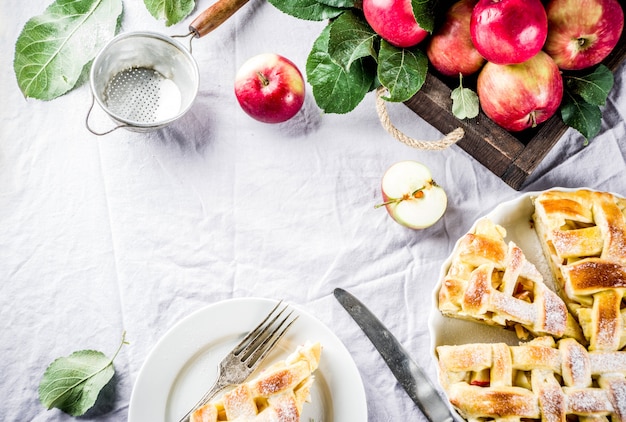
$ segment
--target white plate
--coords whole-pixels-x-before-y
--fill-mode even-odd
[[[177,422],[197,401],[210,386],[217,375],[217,365],[227,352],[275,306],[277,302],[269,299],[251,298],[229,300],[210,305],[188,316],[168,331],[156,345],[142,366],[131,396],[128,422]],[[315,382],[311,391],[311,402],[304,405],[301,421],[330,422],[367,422],[367,406],[365,393],[358,369],[344,345],[327,327],[314,317],[291,304],[290,306],[300,316],[265,362],[271,362],[285,357],[299,345],[307,341],[320,342],[323,348],[320,365],[315,374]]]
[[[442,345],[453,345],[473,343],[489,343],[502,342],[512,345],[517,345],[520,341],[512,331],[475,322],[445,317],[441,313],[438,308],[438,294],[443,280],[451,264],[452,252],[442,266],[439,276],[439,280],[433,292],[431,311],[429,317],[429,327],[431,338],[431,352],[434,360],[437,361],[435,347]],[[548,262],[545,258],[538,238],[531,222],[534,207],[531,198],[538,196],[542,192],[528,192],[510,201],[500,204],[492,211],[481,218],[487,218],[505,228],[507,232],[505,241],[513,241],[521,248],[528,260],[534,264],[544,277],[545,284],[550,288],[554,289],[554,283]],[[557,190],[568,191],[583,189],[553,188]],[[468,232],[474,230],[477,220]],[[456,242],[454,249],[456,248],[461,239]],[[455,411],[458,420],[462,420]]]

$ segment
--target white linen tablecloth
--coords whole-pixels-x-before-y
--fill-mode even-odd
[[[198,63],[201,79],[199,95],[190,112],[167,128],[146,134],[121,130],[96,138],[83,125],[91,99],[88,83],[53,101],[25,100],[17,86],[12,64],[16,38],[29,17],[43,13],[49,1],[4,0],[0,13],[0,80],[3,105],[0,109],[0,321],[0,421],[64,421],[74,419],[57,410],[47,411],[38,401],[37,389],[46,366],[58,357],[87,348],[113,353],[125,329],[129,343],[116,359],[116,387],[112,410],[80,420],[115,421],[126,420],[131,391],[143,362],[159,338],[179,320],[208,304],[235,297],[282,298],[314,314],[344,342],[358,366],[368,398],[369,422],[426,420],[396,381],[372,345],[331,294],[336,286],[351,291],[370,307],[406,347],[434,381],[436,373],[429,349],[427,318],[440,267],[456,240],[479,218],[501,202],[520,195],[457,146],[439,152],[412,149],[391,138],[378,121],[372,92],[351,114],[324,115],[315,104],[308,84],[306,106],[292,121],[277,125],[260,124],[243,113],[233,94],[234,73],[245,60],[258,53],[275,52],[290,58],[304,71],[307,54],[325,23],[299,20],[283,14],[265,1],[253,0],[217,30],[194,42],[193,54]],[[605,109],[602,132],[585,147],[581,136],[570,128],[529,179],[523,191],[584,186],[626,194],[626,84],[622,65]],[[373,209],[381,200],[379,187],[382,174],[394,162],[408,159],[424,162],[449,195],[449,207],[442,220],[428,230],[414,231],[396,224],[383,209]],[[125,0],[121,32],[146,29],[169,34],[184,34],[193,17],[212,2],[197,0],[197,10],[182,23],[168,28],[150,16],[142,1]],[[389,105],[392,120],[406,133],[420,139],[439,139],[441,134],[401,104]],[[110,128],[110,119],[95,108],[92,125]]]

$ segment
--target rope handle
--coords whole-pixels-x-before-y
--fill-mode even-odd
[[[425,141],[413,139],[402,132],[391,122],[383,95],[387,90],[383,85],[376,90],[376,110],[382,125],[395,139],[413,148],[428,150],[444,150],[457,142],[463,138],[465,132],[462,127],[457,128],[446,135],[441,139],[433,141]]]

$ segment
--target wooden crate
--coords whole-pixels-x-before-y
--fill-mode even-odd
[[[513,188],[520,191],[526,180],[546,155],[556,144],[568,128],[557,114],[535,128],[516,133],[508,132],[497,125],[482,112],[476,118],[469,120],[458,120],[451,112],[452,101],[450,97],[451,90],[458,86],[458,80],[449,80],[430,71],[424,84],[419,92],[405,103],[414,112],[444,134],[462,126],[466,135],[456,144]],[[614,72],[626,57],[626,30],[624,30],[616,49],[602,62]],[[464,86],[472,86],[472,79],[464,80]]]

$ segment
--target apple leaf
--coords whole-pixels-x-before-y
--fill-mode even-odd
[[[566,90],[578,95],[587,102],[594,105],[601,106],[605,104],[614,83],[614,77],[612,72],[604,65],[600,65],[591,73],[582,76],[576,75],[567,75],[564,77],[566,85]]]
[[[355,7],[355,0],[319,0],[319,3],[339,8],[346,8],[346,9]]]
[[[475,118],[479,113],[479,99],[477,94],[472,90],[463,86],[462,81],[462,75],[460,75],[460,85],[451,92],[451,97],[453,101],[452,106],[452,112],[455,117],[462,120],[467,118],[468,119]]]
[[[327,3],[331,3],[327,0],[323,3],[316,0],[268,0],[272,5],[284,13],[303,20],[320,21],[336,17],[346,9],[337,6],[326,4]]]
[[[417,48],[408,49],[406,48],[397,48],[382,39],[378,56],[378,61],[377,74],[381,84],[386,87],[389,92],[389,97],[383,97],[386,101],[400,102],[408,100],[419,91],[425,80],[428,68],[428,60],[426,55],[422,51]]]
[[[25,96],[42,100],[51,100],[65,94],[76,86],[88,63],[92,61],[99,50],[116,34],[123,7],[122,0],[56,0],[42,14],[27,21],[16,41],[14,61],[14,70],[19,88]]]
[[[328,52],[334,61],[338,64],[342,66],[348,71],[353,62],[361,58],[370,56],[375,57],[374,41],[377,35],[365,21],[352,12],[345,12],[336,19],[331,25],[328,48]]]
[[[390,94],[384,100],[399,102],[406,101],[418,92],[425,80],[428,69],[428,58],[417,46],[409,49],[395,47],[386,42],[376,33],[362,16],[362,0],[268,0],[271,4],[283,12],[298,18],[312,20],[330,19],[329,23],[314,43],[307,59],[306,70],[307,81],[312,86],[315,99],[318,106],[327,113],[346,113],[353,110],[363,99],[369,91],[382,84]],[[433,0],[411,0],[413,11],[417,21],[423,29],[432,32],[434,27],[434,17]]]
[[[125,343],[125,333],[120,344],[113,358],[109,359],[103,353],[92,350],[85,350],[74,352],[70,356],[59,358],[52,362],[46,370],[39,386],[39,400],[47,409],[56,408],[73,416],[80,416],[85,414],[95,403],[101,390],[109,383],[115,372],[113,365],[113,361]]]
[[[599,106],[586,102],[583,98],[566,91],[561,104],[560,109],[561,116],[564,123],[580,132],[585,137],[587,141],[597,135],[601,129],[602,114]]]
[[[144,3],[147,9],[153,17],[159,20],[164,18],[167,27],[180,22],[192,12],[195,6],[195,0],[144,0]]]
[[[427,32],[432,33],[434,29],[435,24],[435,20],[433,8],[430,0],[411,0],[411,3],[414,15],[419,26]]]
[[[348,70],[333,60],[328,51],[331,28],[331,24],[326,26],[314,43],[306,63],[306,71],[307,79],[312,88],[314,97],[319,107],[326,112],[342,114],[352,111],[363,99],[374,83],[373,72],[368,70],[366,58],[357,59]]]

